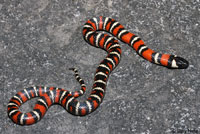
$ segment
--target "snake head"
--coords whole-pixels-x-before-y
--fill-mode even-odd
[[[188,68],[189,64],[189,62],[183,58],[182,57],[174,56],[171,63],[171,67],[168,68],[171,68],[184,69]]]

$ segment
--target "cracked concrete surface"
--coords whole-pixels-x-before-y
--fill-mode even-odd
[[[190,132],[195,133],[200,132],[200,53],[200,0],[164,0],[160,1],[152,0],[71,0],[64,1],[60,0],[0,0],[0,7],[0,93],[1,97],[0,102],[0,133],[5,134],[24,134],[22,133],[37,134],[41,133],[78,134],[92,133],[99,134],[154,134]],[[121,42],[122,46],[122,58],[120,63],[110,76],[108,83],[106,95],[102,104],[96,111],[89,115],[84,117],[80,117],[74,116],[65,111],[61,106],[55,105],[50,108],[43,119],[36,124],[29,126],[23,126],[15,125],[7,116],[7,106],[9,99],[19,91],[26,87],[34,85],[40,85],[61,87],[73,91],[79,89],[79,85],[74,78],[72,72],[67,69],[75,66],[79,71],[81,76],[85,81],[87,88],[86,94],[79,100],[84,100],[89,95],[93,81],[94,73],[99,63],[107,55],[103,50],[92,47],[85,42],[82,37],[82,27],[87,20],[93,17],[101,15],[111,17],[117,20],[122,24],[130,31],[140,36],[150,48],[160,52],[175,54],[186,58],[190,63],[189,69],[183,70],[172,70],[152,64],[138,56],[132,48]],[[31,111],[37,99],[33,99],[19,108],[24,112]]]

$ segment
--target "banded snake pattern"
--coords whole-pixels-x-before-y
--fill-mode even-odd
[[[72,92],[61,88],[51,87],[36,86],[27,88],[19,92],[14,96],[10,100],[7,107],[8,117],[15,123],[21,125],[30,125],[35,123],[42,119],[49,107],[55,104],[59,104],[70,113],[74,115],[83,116],[88,114],[96,110],[102,102],[105,95],[106,87],[108,79],[110,74],[116,67],[119,63],[121,55],[121,49],[118,40],[115,39],[115,37],[121,41],[127,44],[135,50],[140,56],[149,61],[153,63],[173,69],[186,69],[189,65],[188,61],[183,58],[179,57],[175,55],[165,54],[158,53],[148,48],[140,38],[136,35],[126,30],[120,23],[113,19],[106,17],[99,16],[101,17],[93,18],[87,21],[83,27],[83,36],[86,42],[95,47],[105,50],[107,54],[106,58],[102,60],[97,68],[95,73],[94,82],[91,93],[86,101],[80,102],[76,98],[84,94],[86,87],[83,80],[79,76],[77,69],[71,67],[70,70],[74,71],[76,80],[81,84],[81,90]],[[34,107],[32,111],[27,113],[23,113],[18,109],[22,104],[35,97],[40,97]],[[114,36],[104,33],[99,31],[106,31]]]

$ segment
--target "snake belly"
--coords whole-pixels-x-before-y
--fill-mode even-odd
[[[189,65],[188,61],[181,57],[174,55],[157,53],[146,46],[142,40],[136,35],[126,30],[120,23],[115,20],[111,18],[105,17],[99,16],[101,17],[93,18],[87,21],[83,27],[83,36],[86,42],[95,47],[100,48],[106,51],[107,55],[100,63],[96,70],[93,84],[91,93],[88,98],[84,101],[78,101],[76,98],[84,94],[86,87],[83,81],[78,74],[78,71],[74,68],[70,68],[75,72],[75,76],[76,80],[80,83],[81,87],[80,91],[71,92],[67,90],[59,88],[53,87],[49,87],[35,86],[27,88],[19,92],[14,96],[10,100],[8,104],[8,117],[15,123],[21,125],[30,125],[35,123],[42,119],[49,107],[55,104],[59,104],[70,113],[74,115],[83,116],[93,112],[97,109],[102,102],[105,95],[106,87],[108,79],[110,74],[116,67],[119,64],[121,55],[121,50],[119,42],[115,38],[115,37],[132,47],[140,56],[149,61],[155,64],[174,69],[186,69]],[[26,113],[22,113],[19,109],[20,106],[28,100],[29,100],[35,97],[40,97],[34,107],[33,111]],[[100,32],[105,31],[113,35],[112,36],[105,33]]]

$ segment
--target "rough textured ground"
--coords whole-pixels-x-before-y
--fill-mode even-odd
[[[51,0],[0,0],[0,97],[0,133],[5,134],[21,134],[25,133],[34,134],[64,133],[71,134],[144,134],[196,133],[200,131],[200,41],[200,0],[163,0],[159,1],[153,0]],[[58,105],[51,107],[43,119],[36,124],[29,126],[19,126],[14,124],[7,116],[7,104],[10,98],[23,88],[35,85],[41,85],[61,87],[73,91],[79,89],[79,85],[74,78],[72,72],[67,69],[70,67],[77,67],[88,88],[86,95],[81,98],[82,101],[89,95],[93,81],[94,73],[100,61],[104,58],[106,54],[103,50],[92,47],[85,42],[82,37],[82,27],[86,20],[92,17],[101,15],[111,17],[117,20],[122,24],[130,31],[140,36],[150,48],[160,52],[164,52],[176,54],[185,57],[190,63],[189,69],[183,70],[170,70],[166,68],[149,63],[137,55],[129,46],[122,43],[122,48],[123,52],[121,61],[118,67],[114,70],[109,79],[106,95],[102,104],[96,111],[89,115],[84,117],[79,117],[71,115]],[[35,99],[23,105],[21,109],[26,112],[31,111],[36,100]]]

